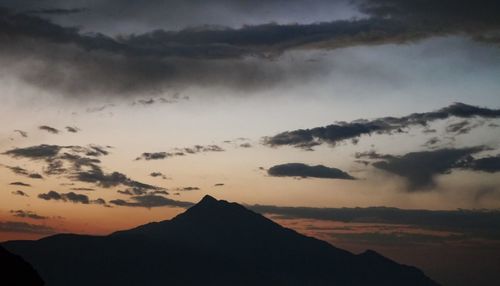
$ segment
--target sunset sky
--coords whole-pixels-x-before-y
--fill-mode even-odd
[[[409,247],[431,252],[442,247],[465,261],[482,261],[486,279],[500,263],[500,27],[498,0],[461,1],[353,0],[184,1],[178,0],[122,1],[0,0],[0,121],[0,240],[33,239],[61,232],[103,234],[173,217],[206,195],[245,204],[287,226],[356,252],[374,247],[403,262],[417,265],[446,281],[465,263],[446,268],[408,251]]]

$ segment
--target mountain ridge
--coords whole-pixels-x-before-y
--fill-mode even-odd
[[[79,285],[175,285],[301,285],[438,285],[416,268],[396,263],[373,251],[356,255],[315,238],[302,235],[240,205],[205,196],[200,202],[172,219],[147,224],[128,230],[118,231],[106,236],[57,235],[36,241],[16,241],[4,243],[5,247],[32,263],[46,281],[48,286]]]

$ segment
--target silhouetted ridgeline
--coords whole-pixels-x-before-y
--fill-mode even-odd
[[[44,285],[42,280],[30,264],[25,261],[20,257],[11,253],[10,253],[0,246],[0,285],[5,286],[40,286]]]
[[[66,286],[95,285],[118,286],[135,285],[139,286],[172,285],[215,285],[219,286],[230,285],[288,286],[325,285],[438,285],[416,268],[396,263],[371,250],[357,256],[323,241],[302,235],[292,230],[284,228],[270,220],[235,203],[223,202],[206,195],[198,204],[171,220],[146,224],[130,230],[117,232],[107,236],[90,236],[66,234],[57,235],[36,241],[13,241],[3,244],[7,249],[22,256],[34,266],[49,286]]]

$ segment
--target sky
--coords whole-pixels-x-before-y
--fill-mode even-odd
[[[238,202],[292,228],[357,253],[371,247],[398,261],[419,266],[432,277],[449,285],[490,285],[500,263],[500,53],[500,4],[493,0],[467,1],[437,0],[323,0],[211,1],[189,0],[118,1],[2,0],[0,4],[0,116],[3,123],[0,132],[0,240],[35,239],[61,232],[103,235],[149,222],[172,218],[208,194],[220,199]],[[451,255],[456,257],[456,264],[443,260]]]

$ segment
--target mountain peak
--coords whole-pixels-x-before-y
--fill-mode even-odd
[[[216,203],[219,201],[213,197],[209,195],[205,195],[198,203],[198,205],[203,204],[211,204]]]

